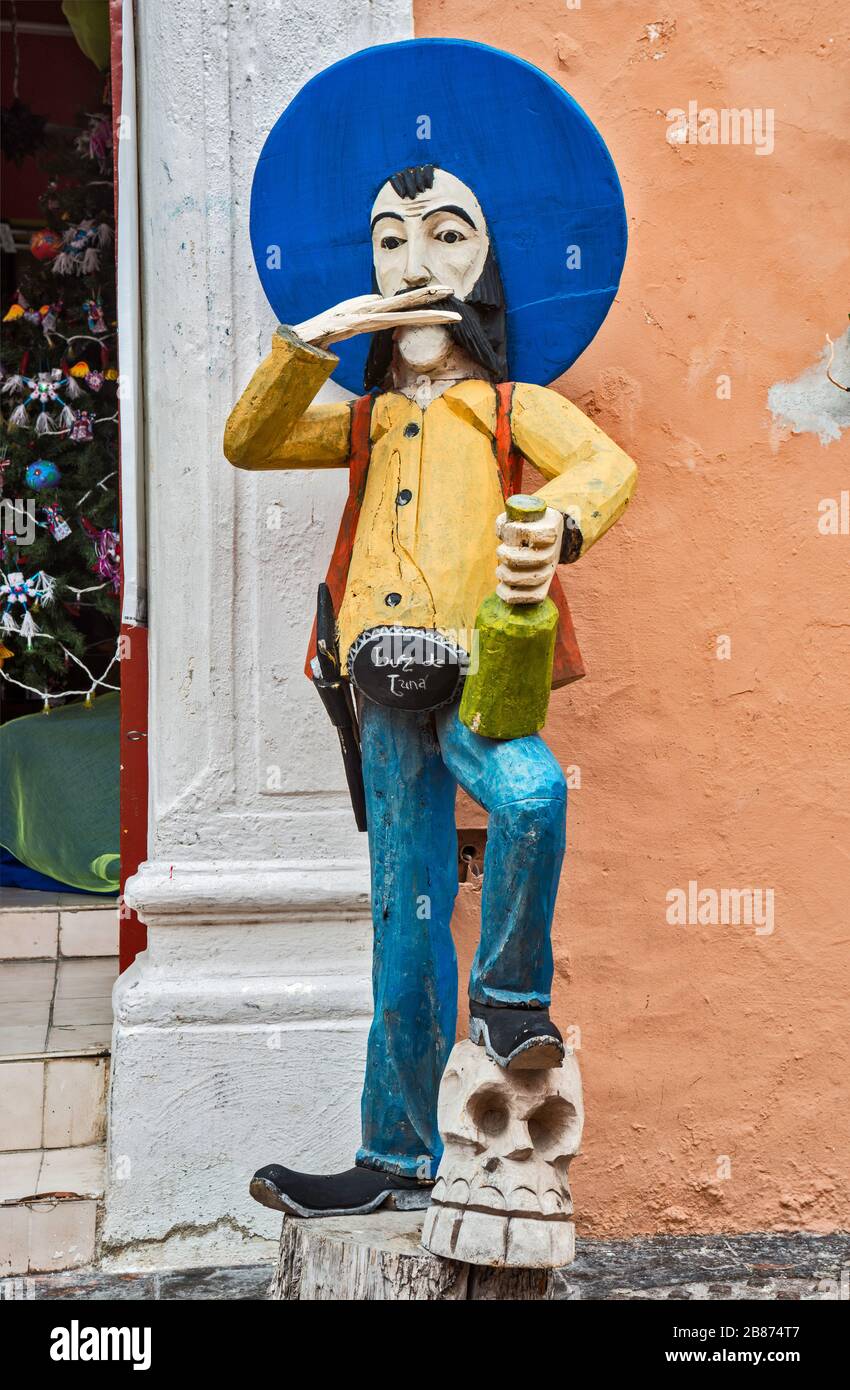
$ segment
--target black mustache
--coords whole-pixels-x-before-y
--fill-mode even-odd
[[[453,321],[445,326],[453,342],[479,365],[486,376],[496,382],[507,380],[508,375],[506,329],[506,314],[503,288],[492,246],[482,273],[465,300],[451,294],[433,305],[459,314],[459,321]],[[393,355],[394,330],[388,329],[373,333],[364,374],[364,389],[384,388],[390,373]],[[373,290],[378,288],[373,275]],[[402,289],[395,294],[410,292]]]
[[[501,380],[506,374],[506,364],[504,358],[504,312],[500,308],[460,299],[452,295],[439,302],[439,307],[459,314],[461,320],[450,322],[446,327],[453,341],[491,376]],[[500,345],[503,352],[497,351]]]

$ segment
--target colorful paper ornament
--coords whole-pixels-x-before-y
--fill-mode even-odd
[[[38,459],[28,466],[25,473],[25,480],[28,486],[34,490],[39,491],[58,486],[61,478],[61,471],[55,463],[46,459]]]
[[[53,272],[59,275],[88,275],[96,273],[100,267],[100,250],[110,245],[113,238],[112,228],[105,223],[96,226],[94,219],[88,219],[69,229],[64,235],[62,248],[53,263]]]
[[[71,428],[74,422],[74,413],[58,393],[68,383],[58,368],[48,372],[42,372],[35,378],[17,375],[10,377],[1,388],[4,393],[19,394],[28,389],[29,394],[11,413],[8,422],[11,428],[29,427],[28,405],[34,401],[40,406],[40,412],[36,420],[35,429],[37,434],[48,434]],[[48,411],[52,405],[60,406],[58,425]]]
[[[5,574],[0,571],[0,600],[5,600],[3,612],[0,618],[0,631],[16,633],[27,639],[27,649],[31,648],[31,639],[40,632],[32,617],[31,607],[39,603],[46,605],[53,601],[55,580],[40,569],[34,575],[26,577],[20,572]],[[13,610],[16,605],[22,609],[20,623],[16,622]]]
[[[120,553],[119,544],[120,540],[118,532],[105,528],[99,529],[83,517],[82,523],[94,546],[95,557],[92,566],[93,571],[109,582],[116,593],[120,590]]]
[[[69,375],[75,378],[80,378],[84,379],[90,375],[90,368],[87,362],[83,360],[76,363],[70,368]]]
[[[93,438],[93,424],[96,417],[93,412],[85,410],[76,410],[74,414],[74,420],[70,430],[70,440],[75,443],[88,442]]]
[[[88,327],[93,334],[100,335],[107,333],[107,325],[103,312],[101,298],[97,297],[84,301],[82,308],[87,315]]]
[[[52,332],[55,328],[57,319],[61,312],[63,307],[62,301],[52,304],[45,304],[37,308],[32,307],[19,290],[15,300],[4,317],[3,322],[13,322],[23,318],[34,324],[42,326],[45,336],[49,339]]]
[[[118,371],[114,368],[110,368],[106,370],[105,375],[106,380],[110,381],[110,382],[118,380]]]
[[[44,513],[46,520],[46,524],[54,540],[61,541],[67,538],[71,533],[71,527],[59,511],[58,507],[54,504],[45,508]]]
[[[56,328],[56,324],[60,306],[54,305],[43,305],[39,311],[39,316],[45,337],[50,341],[52,332]]]
[[[30,250],[34,257],[40,261],[44,262],[52,260],[61,250],[63,243],[62,236],[47,227],[33,233],[30,240]]]
[[[88,373],[84,379],[86,387],[91,391],[97,393],[102,389],[104,382],[104,374],[98,371],[93,371]]]
[[[14,653],[0,642],[0,669],[2,669],[5,661],[14,659]]]

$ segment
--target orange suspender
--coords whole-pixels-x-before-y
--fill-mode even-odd
[[[326,579],[333,601],[334,612],[338,616],[344,595],[358,521],[365,491],[370,458],[370,432],[373,395],[364,395],[353,402],[351,408],[349,471],[349,490]],[[316,621],[314,617],[304,673],[312,680],[311,661],[316,655]]]

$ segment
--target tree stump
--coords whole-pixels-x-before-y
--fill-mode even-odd
[[[391,1213],[309,1220],[284,1218],[277,1269],[270,1293],[271,1300],[300,1301],[339,1301],[550,1300],[554,1278],[549,1270],[493,1269],[436,1257],[420,1247],[424,1213]]]

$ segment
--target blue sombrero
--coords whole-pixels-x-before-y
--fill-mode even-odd
[[[261,282],[278,320],[294,324],[373,286],[369,215],[376,192],[391,174],[408,166],[431,163],[454,173],[475,192],[486,216],[503,281],[507,304],[509,375],[516,380],[547,385],[568,368],[595,336],[617,291],[628,239],[623,198],[614,163],[597,129],[576,102],[541,70],[499,49],[455,39],[421,39],[366,49],[331,66],[308,82],[279,118],[264,144],[253,179],[250,222],[252,247]],[[359,394],[369,338],[362,336],[336,345],[341,360],[334,379]]]

